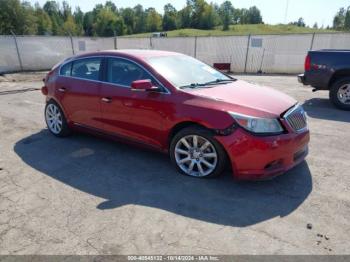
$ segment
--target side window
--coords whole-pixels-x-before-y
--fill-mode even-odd
[[[102,58],[88,58],[86,59],[77,60],[73,62],[72,71],[71,75],[74,77],[77,77],[85,79],[94,80],[99,80],[99,76],[100,72]]]
[[[153,77],[146,71],[136,64],[127,60],[116,58],[108,58],[107,81],[111,83],[118,84],[129,87],[133,81],[139,80],[150,79],[155,86],[157,83]]]
[[[71,71],[72,63],[69,63],[65,64],[62,68],[61,66],[60,75],[65,76],[71,76]]]

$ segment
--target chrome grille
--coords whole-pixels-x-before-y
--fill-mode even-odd
[[[297,132],[302,130],[306,128],[307,126],[306,114],[302,107],[299,105],[300,106],[296,106],[287,112],[284,117],[292,129]]]

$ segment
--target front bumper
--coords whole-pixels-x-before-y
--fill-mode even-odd
[[[261,137],[253,135],[240,128],[239,128],[229,136],[219,136],[215,138],[223,145],[231,161],[232,169],[234,177],[240,180],[261,180],[275,177],[284,173],[300,163],[304,160],[308,153],[308,143],[310,139],[309,131],[308,130],[301,133],[291,133],[268,137]]]

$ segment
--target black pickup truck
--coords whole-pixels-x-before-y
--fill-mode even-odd
[[[309,51],[305,61],[305,73],[298,76],[298,80],[305,85],[309,85],[313,87],[313,91],[322,90],[330,90],[330,99],[334,105],[343,110],[350,110],[350,50],[320,50],[318,51]]]

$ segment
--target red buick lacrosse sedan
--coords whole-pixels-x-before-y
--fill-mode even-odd
[[[234,177],[241,179],[267,179],[283,173],[303,161],[308,152],[309,133],[304,110],[294,99],[282,93],[272,89],[247,83],[228,76],[193,58],[179,53],[145,50],[123,50],[121,51],[104,51],[85,54],[72,57],[53,68],[44,79],[45,85],[41,90],[46,97],[45,117],[48,128],[54,136],[63,137],[69,135],[72,130],[83,130],[99,134],[103,134],[146,146],[168,153],[173,163],[181,173],[195,177],[212,177],[222,173],[227,164],[231,166]]]

